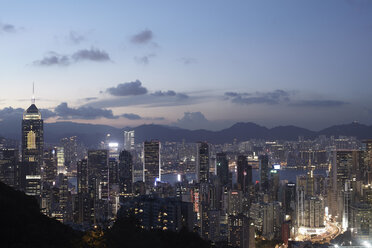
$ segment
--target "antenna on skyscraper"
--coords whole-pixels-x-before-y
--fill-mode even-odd
[[[30,100],[32,100],[32,104],[35,104],[35,100],[34,87],[34,81],[33,83],[32,95],[32,99]]]

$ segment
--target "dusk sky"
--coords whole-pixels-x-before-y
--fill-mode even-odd
[[[293,0],[221,1],[217,0],[193,1],[52,1],[0,1],[0,120],[17,114],[29,106],[32,93],[32,82],[35,82],[36,104],[42,111],[44,119],[48,122],[67,120],[88,123],[108,124],[116,127],[135,126],[145,123],[155,123],[190,128],[223,129],[237,122],[252,122],[269,127],[280,125],[295,125],[315,130],[338,124],[350,123],[355,120],[368,125],[372,125],[372,0]]]

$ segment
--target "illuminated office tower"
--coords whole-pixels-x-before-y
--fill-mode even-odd
[[[120,193],[129,194],[133,192],[133,162],[131,153],[125,150],[120,153],[119,160],[119,189]]]
[[[160,146],[160,142],[156,140],[151,140],[153,141],[145,141],[143,147],[143,174],[145,185],[153,187],[155,184],[156,180],[161,180],[161,167]]]
[[[108,220],[110,211],[109,192],[109,164],[108,166],[109,157],[108,150],[88,150],[88,179],[89,189],[94,201],[94,220],[95,224],[99,224]]]
[[[261,191],[267,192],[269,188],[269,170],[270,172],[269,164],[269,160],[268,155],[261,155],[259,158],[259,164],[260,182],[260,187]]]
[[[200,183],[208,183],[209,175],[209,147],[208,143],[204,142],[201,142],[197,144],[197,158],[196,156],[197,162],[197,181]]]
[[[225,153],[217,153],[216,156],[216,167],[217,175],[220,181],[221,185],[223,185],[224,186],[229,184],[229,174],[228,161]]]
[[[80,224],[87,223],[85,224],[93,223],[92,212],[91,210],[93,206],[94,198],[90,197],[88,177],[88,162],[87,158],[82,160],[77,161],[77,189],[78,195],[77,212],[77,222]]]
[[[33,97],[31,106],[23,113],[22,128],[22,163],[21,167],[22,175],[22,187],[26,194],[36,196],[40,196],[41,192],[41,167],[43,163],[43,148],[44,144],[43,123],[40,112],[34,103],[35,101]]]
[[[237,164],[237,177],[238,189],[243,191],[244,193],[248,191],[248,189],[252,181],[252,169],[250,165],[248,165],[247,157],[243,155],[239,155],[238,157]]]
[[[134,141],[135,137],[135,131],[133,130],[131,131],[124,131],[124,150],[131,151],[133,151],[135,148],[135,142],[134,144],[135,140]]]
[[[57,174],[67,174],[67,172],[65,164],[65,157],[64,148],[62,147],[58,147],[56,148],[57,158]]]

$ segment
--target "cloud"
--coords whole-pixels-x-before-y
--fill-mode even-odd
[[[0,109],[0,119],[4,120],[5,119],[19,119],[21,122],[23,114],[25,110],[26,109],[20,108],[4,107],[6,108]],[[53,111],[46,109],[39,109],[41,113],[43,119],[48,119],[48,118],[56,116],[56,115]]]
[[[76,52],[70,57],[76,61],[83,61],[85,60],[102,62],[105,61],[110,61],[110,57],[108,53],[102,50],[92,48],[90,49],[83,49]]]
[[[121,115],[123,117],[130,120],[138,120],[142,119],[142,117],[136,114],[130,113],[125,113]]]
[[[114,117],[112,110],[104,109],[89,107],[81,106],[83,107],[74,108],[70,108],[66,102],[63,102],[54,109],[55,114],[61,118],[59,119],[95,119],[100,118],[115,119],[119,117],[115,116]]]
[[[132,43],[137,44],[146,44],[150,42],[152,40],[153,36],[153,32],[150,30],[145,30],[143,31],[142,31],[137,34],[132,36],[131,41]]]
[[[70,31],[69,35],[68,36],[69,41],[70,41],[74,44],[79,44],[86,39],[85,36],[84,36],[80,34],[75,31]]]
[[[139,115],[131,113],[125,113],[121,115],[120,116],[125,118],[129,120],[153,120],[158,121],[165,120],[165,118],[163,117],[142,117]]]
[[[148,92],[146,88],[142,86],[142,84],[139,80],[135,80],[137,81],[124,83],[118,85],[115,87],[108,88],[106,91],[107,92],[111,95],[116,96],[122,96],[141,95],[145,94]]]
[[[97,97],[87,97],[82,99],[85,101],[89,101],[96,100],[99,98]]]
[[[40,109],[41,115],[43,119],[47,119],[52,117],[56,117],[57,116],[56,113],[48,109]]]
[[[0,23],[0,34],[1,32],[8,33],[16,33],[19,29],[13,25],[12,24],[4,23]]]
[[[286,102],[290,101],[290,93],[286,91],[282,90],[274,90],[276,91],[268,92],[260,92],[248,93],[226,92],[225,95],[225,99],[230,100],[232,103],[244,105],[257,104],[267,104],[271,105],[278,104],[282,102]]]
[[[181,62],[186,65],[197,63],[197,60],[194,58],[184,57],[180,59]]]
[[[25,109],[19,108],[6,107],[0,110],[0,118],[1,120],[8,119],[13,119],[17,118],[17,119],[21,120],[24,110]]]
[[[175,125],[182,128],[190,129],[194,129],[209,128],[211,124],[212,123],[208,120],[206,118],[201,112],[184,112],[184,116],[180,119],[178,119],[176,123],[173,124]]]
[[[149,64],[151,58],[155,57],[157,55],[153,54],[148,54],[150,55],[146,55],[141,57],[136,57],[134,58],[137,63],[145,65]]]
[[[185,99],[189,97],[187,94],[181,93],[176,93],[176,92],[172,90],[167,90],[169,91],[157,91],[153,93],[151,93],[152,96],[161,97],[174,97],[181,98]]]
[[[342,101],[334,100],[300,100],[302,101],[297,101],[290,104],[291,106],[306,107],[333,107],[342,106],[350,103]]]
[[[54,66],[52,65],[66,66],[70,64],[70,59],[69,57],[65,55],[61,55],[54,52],[50,52],[49,54],[40,60],[37,60],[33,62],[34,65],[45,66]]]
[[[41,66],[55,66],[53,65],[62,66],[67,66],[73,63],[84,61],[106,62],[111,60],[109,54],[105,51],[93,48],[89,49],[82,49],[77,51],[70,56],[71,55],[62,55],[55,52],[49,52],[45,57],[40,60],[37,60],[33,62],[34,65]]]

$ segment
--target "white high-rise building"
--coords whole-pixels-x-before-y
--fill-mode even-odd
[[[135,145],[134,141],[135,135],[135,131],[133,130],[129,131],[124,131],[124,149],[128,151],[131,151],[135,149]]]

